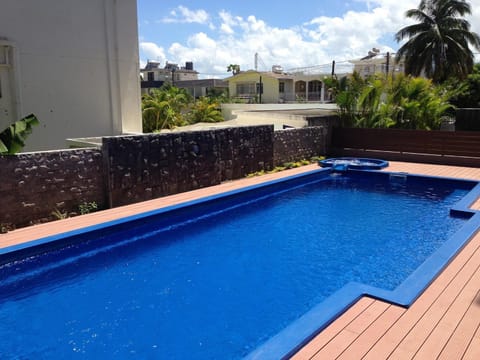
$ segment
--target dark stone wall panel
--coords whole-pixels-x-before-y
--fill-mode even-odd
[[[269,126],[243,127],[219,129],[208,131],[201,131],[121,137],[108,137],[103,139],[103,146],[110,205],[112,207],[219,184],[222,181],[240,178],[252,172],[273,168],[273,127]]]
[[[58,210],[63,213],[79,213],[79,204],[94,202],[101,208],[105,207],[106,203],[105,187],[103,181],[103,171],[102,152],[97,149],[80,149],[76,150],[69,150],[29,153],[7,156],[0,156],[0,197],[1,201],[0,212],[0,223],[10,228],[24,226],[37,222],[46,221],[54,219],[52,212]]]
[[[274,134],[274,165],[279,166],[285,163],[298,161],[304,159],[309,159],[315,156],[325,155],[327,150],[326,141],[326,132],[324,127],[305,127],[307,128],[291,129],[276,131]]]

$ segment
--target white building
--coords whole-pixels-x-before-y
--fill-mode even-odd
[[[360,59],[348,61],[354,65],[354,71],[364,78],[371,76],[375,74],[387,74],[393,75],[397,74],[404,73],[404,61],[402,60],[397,63],[395,59],[395,54],[391,53],[381,53],[378,49],[374,48],[368,52],[368,55]]]
[[[65,147],[65,138],[97,136],[141,132],[142,128],[140,101],[137,8],[136,0],[1,0],[0,11],[0,130],[6,128],[9,124],[30,113],[36,114],[41,124],[34,129],[27,142],[27,150],[41,150]]]
[[[140,70],[141,76],[143,81],[158,81],[163,82],[174,83],[179,81],[198,80],[198,73],[193,67],[193,62],[186,62],[185,66],[181,67],[174,63],[167,62],[163,68],[160,68],[160,63],[158,62],[149,60],[144,68]]]

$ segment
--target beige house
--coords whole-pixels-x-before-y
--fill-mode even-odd
[[[136,1],[94,0],[83,1],[71,0],[2,0],[0,14],[0,129],[30,113],[36,114],[41,124],[35,128],[28,140],[26,150],[42,150],[64,148],[66,138],[112,135],[142,131],[140,101],[137,11]]]
[[[323,79],[329,75],[323,74],[317,74],[313,75],[303,74],[294,74],[284,73],[279,66],[273,66],[271,72],[263,72],[252,70],[241,72],[226,79],[229,85],[229,93],[231,97],[243,99],[252,103],[273,103],[296,102],[321,102],[326,101],[324,85]]]

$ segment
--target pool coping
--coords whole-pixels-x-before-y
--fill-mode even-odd
[[[453,212],[472,213],[471,219],[433,254],[395,290],[389,291],[358,283],[350,283],[313,308],[248,355],[246,359],[273,359],[286,358],[292,355],[307,343],[322,330],[337,319],[340,315],[363,296],[368,296],[402,306],[408,307],[435,279],[478,230],[480,223],[480,212],[470,209],[471,204],[480,196],[480,184],[478,180],[439,176],[406,174],[411,177],[438,178],[453,181],[466,181],[478,184],[463,198],[451,208]],[[0,257],[36,246],[47,244],[69,237],[80,235],[131,221],[145,218],[177,209],[237,194],[278,183],[296,179],[321,172],[331,173],[331,168],[318,168],[313,170],[231,190],[175,204],[106,222],[48,236],[0,249]],[[390,172],[385,170],[381,173],[404,174],[401,172]]]

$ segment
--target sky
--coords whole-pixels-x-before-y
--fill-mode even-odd
[[[162,67],[167,61],[183,65],[188,61],[192,61],[201,78],[220,78],[232,75],[226,71],[229,64],[239,64],[242,71],[255,68],[255,54],[258,53],[258,71],[269,71],[273,65],[281,65],[285,71],[311,67],[329,74],[333,60],[336,64],[336,73],[348,67],[348,60],[362,58],[373,48],[378,48],[381,53],[393,53],[401,46],[393,37],[398,30],[412,22],[404,16],[407,10],[418,7],[420,0],[352,0],[348,1],[302,0],[287,1],[279,0],[274,2],[245,0],[230,2],[207,0],[201,1],[137,0],[138,14],[140,65],[144,66],[148,60],[159,61]],[[470,0],[472,16],[467,17],[474,31],[480,34],[480,0]]]

